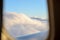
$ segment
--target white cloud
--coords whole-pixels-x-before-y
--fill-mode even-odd
[[[26,34],[31,34],[39,32],[42,30],[47,30],[48,28],[47,29],[47,24],[43,23],[40,21],[30,19],[29,17],[23,14],[19,14],[14,12],[10,12],[8,13],[4,13],[3,19],[4,23],[4,27],[6,27],[6,28],[10,33],[12,35],[16,37],[16,36]],[[16,32],[17,32],[17,33],[16,34]]]

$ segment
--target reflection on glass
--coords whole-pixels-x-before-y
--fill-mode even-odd
[[[48,38],[49,28],[48,15],[48,9],[47,4],[47,0],[5,0],[4,3],[4,9],[3,16],[3,20],[4,24],[3,22],[4,28],[3,32],[4,30],[5,34],[4,32],[5,38],[8,34],[9,36],[9,38],[8,36],[6,40],[46,40]],[[6,33],[7,35],[5,35]],[[4,38],[2,39],[4,40]],[[6,31],[7,32],[5,32],[5,31]],[[3,36],[2,35],[2,37],[3,37]],[[11,39],[11,37],[12,37],[12,38]]]

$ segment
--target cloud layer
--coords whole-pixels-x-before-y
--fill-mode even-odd
[[[25,35],[36,33],[41,31],[48,30],[48,25],[47,24],[37,20],[33,20],[26,15],[21,13],[20,14],[11,12],[12,13],[4,13],[3,17],[3,21],[4,23],[3,24],[4,26],[8,31],[11,35],[15,37]]]

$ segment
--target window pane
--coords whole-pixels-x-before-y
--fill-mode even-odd
[[[4,25],[4,28],[5,30],[4,31],[5,32],[4,35],[7,36],[7,39],[6,40],[14,40],[15,39],[15,40],[46,40],[48,38],[48,34],[49,34],[49,20],[48,19],[49,17],[48,17],[48,5],[47,5],[47,0],[4,0],[4,11],[3,11],[3,25]],[[5,35],[5,33],[6,33],[7,35]],[[8,37],[7,35],[9,35]],[[3,39],[3,40],[5,40]],[[5,32],[6,31],[6,32]],[[11,37],[12,37],[12,38]]]

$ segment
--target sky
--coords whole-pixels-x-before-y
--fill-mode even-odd
[[[35,16],[42,18],[47,18],[48,16],[48,11],[47,0],[4,0],[4,6],[3,4],[4,8],[4,11],[9,12],[10,12],[23,13],[29,16],[34,16],[37,17]]]

